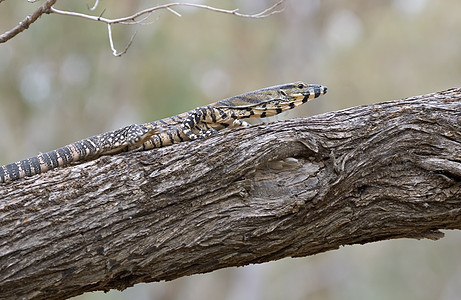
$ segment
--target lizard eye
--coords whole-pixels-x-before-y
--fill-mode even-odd
[[[306,86],[304,84],[300,83],[299,85],[298,83],[298,88],[301,89],[302,89]]]
[[[286,92],[283,90],[278,91],[284,96],[287,96]]]

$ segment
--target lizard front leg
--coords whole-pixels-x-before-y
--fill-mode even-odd
[[[201,119],[203,115],[202,111],[198,109],[197,109],[193,111],[189,113],[189,114],[180,125],[182,132],[186,135],[189,140],[195,140],[199,138],[203,138],[201,134],[196,134],[192,131],[197,128],[201,122]]]
[[[233,121],[229,127],[229,128],[242,127],[247,127],[251,125],[245,121],[244,121],[240,119],[237,119]]]

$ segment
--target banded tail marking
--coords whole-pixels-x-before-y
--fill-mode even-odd
[[[95,159],[103,155],[115,154],[120,152],[133,150],[141,147],[143,143],[153,135],[159,133],[155,127],[149,123],[141,125],[133,124],[117,130],[108,132],[81,140],[55,150],[0,167],[0,182],[5,183],[25,177],[39,174],[58,167],[66,166],[72,163],[77,162],[91,160]]]

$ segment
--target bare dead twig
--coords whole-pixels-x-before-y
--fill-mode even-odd
[[[284,9],[276,9],[283,4],[287,0],[281,0],[270,7],[256,14],[243,14],[238,12],[238,9],[228,10],[212,7],[207,5],[188,3],[171,3],[152,7],[139,11],[132,15],[125,17],[113,19],[101,17],[103,15],[95,16],[74,12],[61,10],[51,7],[51,12],[62,15],[73,16],[100,22],[107,23],[109,39],[112,52],[114,56],[121,56],[128,50],[131,45],[136,34],[132,36],[129,42],[123,51],[119,52],[115,49],[114,45],[111,24],[117,24],[132,25],[141,24],[154,12],[160,10],[165,9],[181,18],[181,14],[174,10],[173,7],[180,6],[188,6],[220,13],[231,14],[239,17],[250,18],[263,18],[280,12]],[[97,0],[93,8],[98,4]]]
[[[38,10],[34,12],[32,16],[28,16],[15,27],[11,30],[6,32],[0,36],[0,42],[5,42],[7,41],[26,29],[44,13],[50,14],[51,13],[67,16],[71,16],[83,18],[89,20],[106,23],[108,28],[109,40],[112,52],[114,56],[120,56],[124,54],[132,44],[135,34],[131,38],[128,44],[123,51],[119,52],[115,49],[113,40],[111,24],[135,25],[144,23],[146,19],[150,17],[153,12],[161,10],[166,10],[174,14],[179,17],[182,15],[172,8],[177,7],[184,6],[207,10],[214,12],[223,13],[245,18],[264,18],[280,12],[284,9],[282,6],[286,0],[280,0],[271,6],[258,13],[252,14],[244,14],[239,12],[239,9],[228,10],[201,4],[175,2],[156,6],[141,10],[129,16],[113,19],[102,17],[102,14],[97,16],[75,12],[56,9],[53,5],[55,4],[57,0],[47,0]],[[99,0],[96,0],[93,6],[87,8],[91,11],[95,10],[99,3]],[[5,0],[0,0],[1,2]]]
[[[131,45],[136,35],[136,31],[131,37],[129,43],[128,43],[123,51],[119,52],[116,50],[113,42],[111,26],[113,24],[107,24],[108,29],[108,33],[110,45],[113,55],[117,57],[122,55],[125,54]]]
[[[140,23],[140,21],[136,21],[137,18],[147,15],[155,11],[166,9],[173,12],[173,7],[180,6],[185,6],[198,8],[226,14],[231,14],[239,17],[250,18],[264,18],[280,12],[284,9],[276,9],[283,4],[287,0],[281,0],[270,7],[256,14],[243,14],[238,12],[238,9],[230,10],[222,9],[200,4],[188,3],[180,3],[178,2],[155,6],[137,12],[129,16],[113,19],[107,18],[69,11],[59,10],[53,7],[51,8],[50,12],[62,15],[73,16],[106,23],[107,24],[114,24],[118,23],[131,25]],[[182,16],[175,11],[174,10],[175,15]]]
[[[93,6],[91,8],[88,4],[88,8],[90,11],[94,11],[97,7],[99,3],[99,0],[96,0]]]
[[[50,8],[54,5],[57,0],[47,0],[44,4],[37,9],[31,16],[26,16],[24,20],[23,20],[17,25],[12,29],[0,35],[0,43],[3,43],[9,40],[29,27],[29,25],[35,22],[42,14],[46,13],[50,13]]]

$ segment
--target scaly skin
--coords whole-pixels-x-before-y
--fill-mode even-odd
[[[144,150],[161,147],[189,140],[194,140],[198,138],[203,138],[212,135],[225,128],[230,128],[242,126],[249,126],[249,124],[241,120],[247,118],[263,118],[272,116],[294,108],[322,95],[327,92],[327,87],[313,84],[308,85],[302,82],[293,83],[274,86],[262,89],[225,99],[178,115],[149,123],[158,129],[161,132],[152,136],[150,140],[146,141],[143,145]]]
[[[199,139],[215,134],[222,129],[250,125],[241,119],[250,118],[263,118],[273,116],[287,110],[294,108],[326,93],[327,87],[319,85],[310,85],[300,82],[287,84],[274,86],[262,89],[225,99],[175,116],[152,122],[139,125],[133,124],[120,129],[84,139],[58,149],[0,167],[0,182],[7,183],[28,176],[39,174],[55,168],[71,164],[95,159],[103,155],[111,155],[126,151],[143,150],[162,147],[185,141]]]

